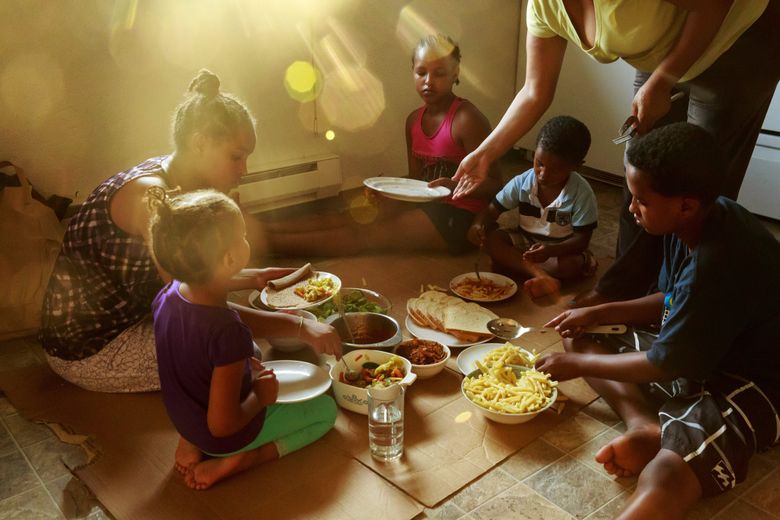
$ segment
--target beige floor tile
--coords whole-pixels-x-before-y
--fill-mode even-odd
[[[0,520],[32,520],[61,519],[62,515],[54,503],[51,499],[43,486],[39,485],[34,488],[26,492],[0,502]]]
[[[16,410],[10,402],[4,395],[0,394],[0,416],[6,416],[16,414],[17,412]]]
[[[38,479],[22,453],[17,450],[13,452],[0,457],[0,500],[6,499],[27,491],[40,484]]]
[[[622,434],[612,429],[607,429],[583,445],[571,452],[570,455],[580,462],[586,465],[595,471],[617,482],[625,488],[629,488],[634,486],[636,482],[636,478],[616,478],[610,475],[604,470],[602,465],[595,461],[595,455],[602,447]]]
[[[69,474],[69,468],[79,467],[87,462],[87,455],[82,447],[62,442],[55,437],[24,447],[23,449],[34,469],[44,483]]]
[[[16,414],[2,418],[6,426],[11,434],[22,447],[30,445],[54,437],[53,433],[46,425],[32,422],[24,418],[20,414]]]
[[[536,439],[504,462],[500,467],[518,480],[522,480],[564,456],[564,452],[541,439]]]
[[[718,514],[714,518],[722,520],[775,520],[780,518],[777,514],[773,514],[762,510],[742,500],[735,500],[733,503]],[[776,511],[775,513],[780,513]]]
[[[453,497],[452,502],[465,512],[471,511],[491,498],[517,483],[517,480],[501,468],[495,468],[467,487]]]
[[[543,439],[564,452],[568,452],[586,443],[602,432],[606,430],[607,426],[581,411],[571,418],[563,422],[542,436]]]
[[[46,487],[57,505],[67,519],[77,519],[88,518],[91,520],[99,520],[113,518],[105,511],[100,503],[87,487],[79,480],[70,474],[46,483]]]
[[[538,494],[533,490],[523,484],[519,483],[503,492],[471,512],[471,516],[480,520],[492,520],[496,519],[509,520],[570,520],[572,516]]]
[[[28,348],[24,350],[7,353],[0,351],[0,370],[11,370],[36,365],[41,363],[41,360],[33,349]]]
[[[620,418],[603,398],[600,397],[583,409],[583,412],[596,419],[608,426],[612,427],[621,422]]]
[[[780,511],[780,469],[775,469],[764,479],[754,486],[743,495],[743,499],[753,505],[766,511]]]
[[[771,464],[775,468],[780,468],[780,448],[774,448],[764,452],[756,455],[754,458],[763,460]]]
[[[772,462],[764,458],[756,457],[752,457],[749,463],[747,479],[734,488],[734,492],[739,495],[743,495],[759,482],[769,475],[775,467]]]
[[[534,474],[523,482],[545,498],[572,515],[580,518],[584,517],[600,508],[622,492],[624,488],[615,482],[568,456]]]
[[[17,450],[17,446],[12,437],[5,427],[5,425],[0,422],[0,456],[10,453]]]
[[[718,496],[702,499],[693,509],[688,516],[688,520],[708,520],[723,510],[736,500],[739,497],[734,493],[729,492]]]
[[[611,520],[623,509],[633,492],[633,489],[629,490],[626,490],[608,502],[603,506],[586,517],[586,520]]]

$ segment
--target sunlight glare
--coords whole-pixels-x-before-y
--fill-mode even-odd
[[[285,87],[290,97],[300,102],[306,102],[311,101],[316,98],[321,88],[321,75],[319,71],[309,63],[304,61],[295,61],[286,70],[284,81]]]
[[[351,66],[326,77],[320,101],[324,112],[333,125],[349,131],[355,131],[371,127],[377,120],[385,109],[385,97],[382,83],[368,70]]]
[[[59,104],[64,95],[64,87],[63,74],[59,64],[47,54],[33,52],[18,55],[7,63],[0,74],[0,96],[8,112],[20,117],[34,127],[40,125],[50,114],[55,106]]]
[[[472,412],[468,411],[464,411],[457,415],[453,420],[457,423],[462,423],[466,422],[471,418],[472,414]]]

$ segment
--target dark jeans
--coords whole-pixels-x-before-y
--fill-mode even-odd
[[[780,0],[770,0],[765,12],[729,49],[704,72],[690,81],[678,84],[676,88],[685,92],[688,97],[673,102],[671,111],[656,123],[656,127],[685,120],[704,128],[714,135],[721,149],[726,165],[727,176],[721,194],[736,199],[765,116],[780,77]],[[624,181],[624,202],[620,217],[615,261],[599,282],[596,289],[601,294],[611,298],[624,300],[640,297],[655,289],[663,257],[663,237],[650,235],[637,225],[628,208],[631,201],[631,195]],[[651,74],[637,71],[634,84],[635,94]]]

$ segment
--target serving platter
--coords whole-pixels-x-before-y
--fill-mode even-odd
[[[363,184],[367,187],[376,191],[386,197],[393,199],[410,202],[425,202],[439,199],[450,196],[451,190],[443,186],[433,187],[429,187],[428,183],[419,180],[401,177],[373,177],[364,180]]]
[[[263,361],[265,367],[273,370],[279,384],[277,403],[292,403],[310,400],[326,392],[331,387],[331,379],[326,371],[310,363],[296,360]]]
[[[466,347],[483,343],[491,340],[494,336],[489,336],[482,340],[477,342],[473,342],[463,341],[450,334],[417,325],[408,315],[405,321],[406,328],[415,338],[436,341],[452,348]]]
[[[260,292],[260,306],[256,302],[256,297],[253,298],[254,292],[250,294],[249,301],[253,307],[261,309],[265,306],[265,308],[273,310],[302,310],[311,308],[322,304],[332,299],[334,295],[338,293],[342,285],[339,277],[334,274],[322,271],[315,271],[311,276],[301,280],[286,288],[279,291],[266,287]],[[330,295],[315,301],[309,302],[297,296],[292,301],[296,300],[300,303],[288,305],[276,305],[268,299],[273,299],[274,295],[280,293],[288,293],[292,294],[296,288],[305,286],[310,280],[315,279],[329,278],[333,281],[334,287]]]
[[[505,300],[510,298],[517,292],[518,288],[517,284],[510,278],[500,274],[489,272],[480,272],[479,277],[484,281],[491,282],[497,286],[505,288],[504,290],[496,293],[495,295],[483,295],[473,294],[463,290],[463,287],[457,287],[465,281],[471,281],[479,283],[476,272],[469,272],[454,277],[449,283],[450,290],[459,297],[468,300],[476,302],[496,302]]]

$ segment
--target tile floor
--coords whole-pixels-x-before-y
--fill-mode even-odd
[[[592,460],[596,450],[624,430],[623,425],[603,400],[599,399],[572,418],[547,433],[436,508],[424,511],[418,518],[453,519],[559,519],[576,518],[599,519],[611,518],[620,508],[635,486],[635,479],[612,479]],[[113,518],[101,506],[90,492],[69,470],[86,462],[86,455],[81,448],[60,442],[48,427],[30,422],[20,416],[5,397],[0,396],[0,519],[94,519]],[[715,499],[705,500],[689,517],[693,519],[722,518],[731,520],[750,519],[780,519],[780,450],[756,456],[752,463],[748,480],[731,493]],[[617,231],[617,217],[622,200],[619,188],[593,182],[599,203],[600,223],[592,241],[593,251],[600,257],[613,255]],[[39,345],[31,338],[0,343],[0,371],[45,362]],[[775,235],[780,237],[780,223],[766,222]]]

